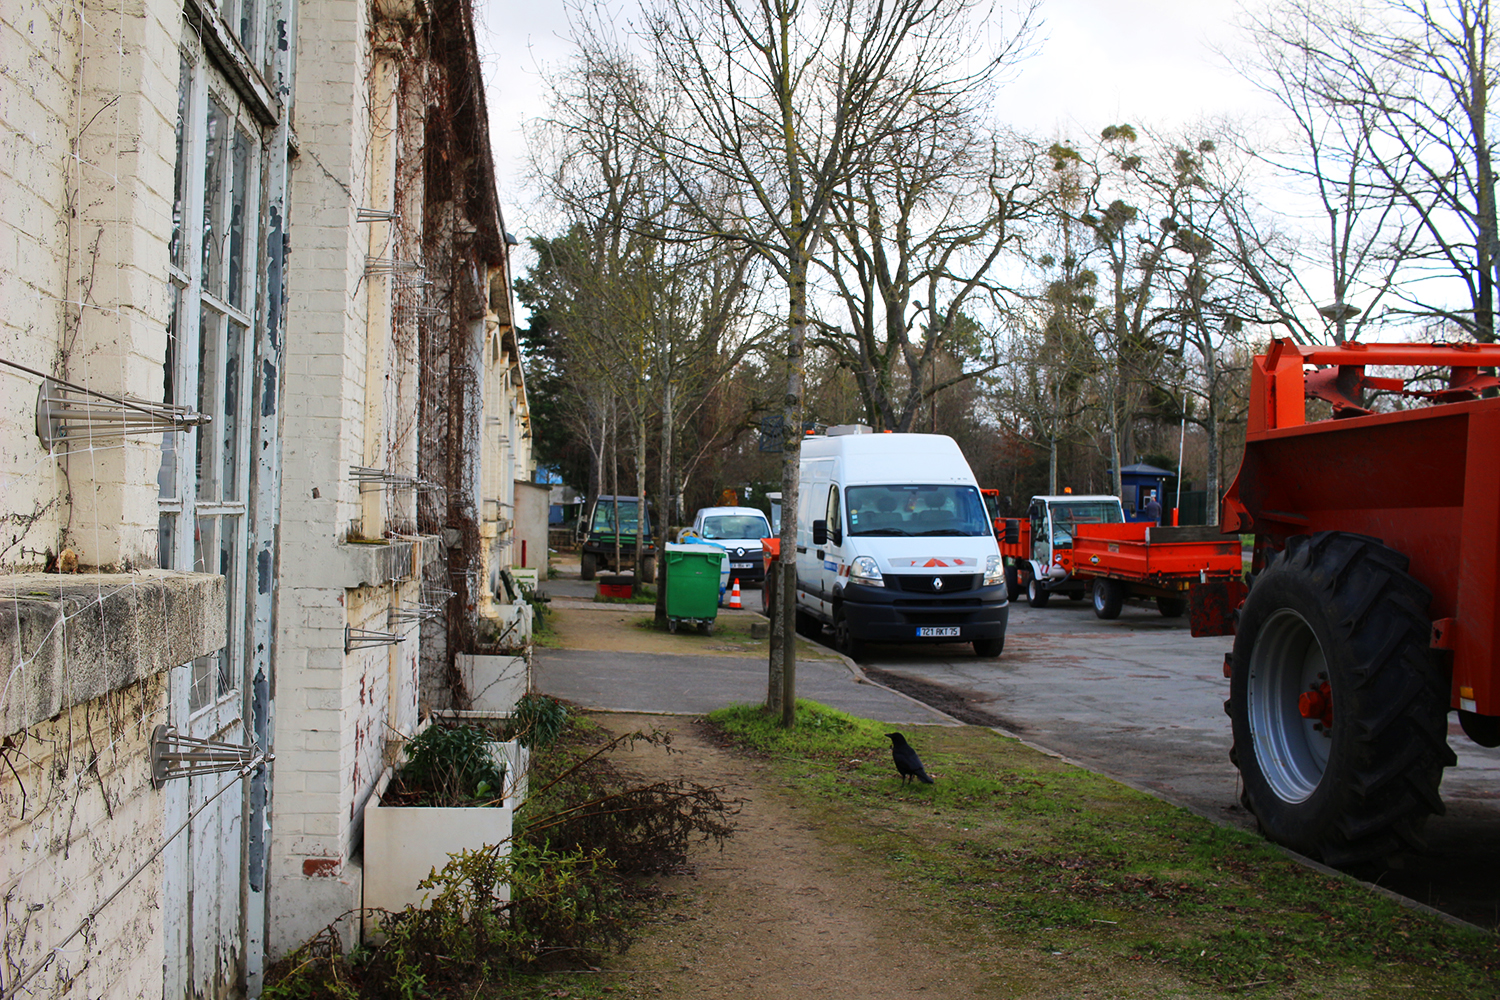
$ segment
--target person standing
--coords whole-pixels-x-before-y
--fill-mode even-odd
[[[1160,525],[1161,515],[1161,508],[1157,498],[1156,492],[1152,491],[1149,495],[1147,502],[1142,508],[1142,512],[1146,519],[1152,524]]]

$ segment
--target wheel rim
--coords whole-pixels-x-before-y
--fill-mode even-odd
[[[1257,634],[1250,660],[1247,690],[1249,718],[1258,766],[1273,792],[1284,802],[1303,802],[1315,792],[1327,767],[1332,737],[1317,718],[1304,718],[1298,703],[1304,692],[1318,689],[1329,679],[1325,655],[1313,631],[1304,618],[1290,609],[1281,609],[1270,616]]]
[[[1093,602],[1096,613],[1102,613],[1105,609],[1105,596],[1104,587],[1102,581],[1096,581],[1092,593]]]
[[[1029,599],[1034,600],[1037,598],[1040,592],[1040,587],[1038,581],[1033,577],[1028,582],[1027,593]]]

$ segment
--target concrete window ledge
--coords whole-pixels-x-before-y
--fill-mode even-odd
[[[339,578],[320,581],[321,585],[351,589],[381,585],[419,575],[424,566],[437,560],[442,553],[442,538],[438,535],[421,535],[373,542],[343,542],[335,546],[339,557],[329,569]]]
[[[148,569],[137,573],[76,575],[22,574],[0,576],[0,663],[10,675],[8,697],[0,702],[0,735],[9,735],[87,702],[222,648],[226,640],[226,596],[222,576]]]

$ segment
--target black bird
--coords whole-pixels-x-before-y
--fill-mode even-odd
[[[933,779],[928,776],[918,755],[900,732],[885,734],[892,742],[892,752],[894,763],[904,785],[910,777],[914,777],[924,783],[933,784]]]

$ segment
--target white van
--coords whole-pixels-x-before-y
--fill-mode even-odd
[[[762,552],[762,540],[771,536],[771,526],[765,514],[758,509],[745,507],[708,507],[697,511],[691,531],[697,538],[725,549],[729,554],[729,575],[743,584],[760,584],[765,576]]]
[[[839,650],[852,654],[861,642],[971,642],[978,656],[995,658],[1003,649],[1009,609],[1001,554],[977,482],[956,443],[946,435],[875,433],[860,425],[848,425],[802,439],[797,514],[797,614],[799,631],[811,634],[831,625]]]

